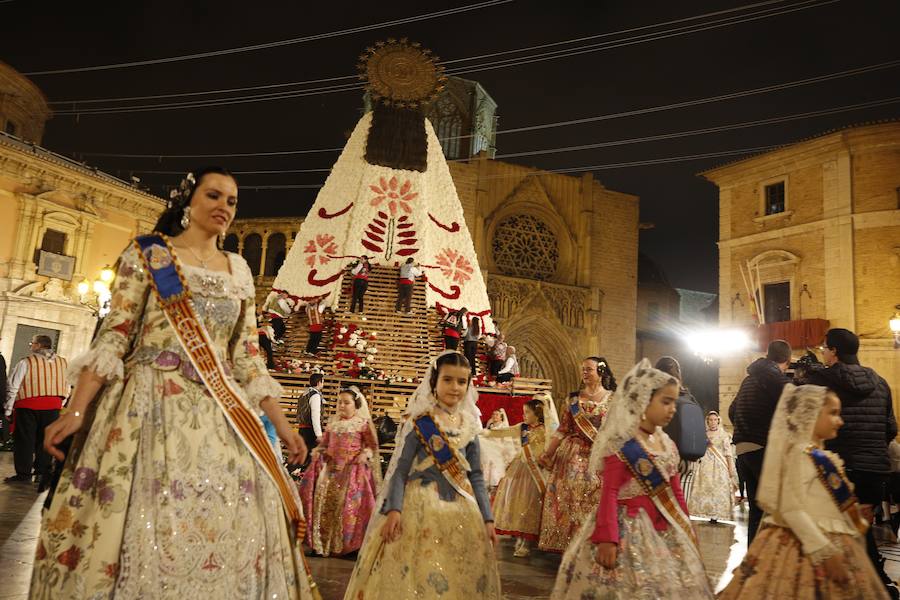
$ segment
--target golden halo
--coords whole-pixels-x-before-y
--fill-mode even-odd
[[[444,87],[446,79],[442,67],[436,64],[437,58],[419,44],[410,42],[405,38],[398,40],[390,38],[385,42],[377,42],[374,47],[366,48],[357,66],[360,72],[360,78],[367,81],[366,88],[374,101],[379,101],[390,106],[414,108],[432,101]]]

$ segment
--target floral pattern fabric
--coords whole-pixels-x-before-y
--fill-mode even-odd
[[[564,552],[584,521],[596,510],[600,493],[600,481],[589,467],[592,440],[588,440],[579,430],[567,405],[562,414],[560,425],[555,435],[563,437],[554,455],[543,506],[539,547],[543,551]],[[591,412],[585,411],[595,428],[599,427],[605,413],[605,404],[600,404]]]
[[[300,493],[305,513],[310,519],[310,525],[307,530],[306,543],[318,553],[324,555],[338,555],[350,553],[361,547],[369,520],[375,508],[376,484],[370,461],[377,455],[377,443],[367,420],[358,415],[348,419],[337,420],[328,426],[309,466],[305,472],[300,485]],[[358,462],[360,455],[366,459],[365,463]]]
[[[138,251],[132,246],[121,257],[109,312],[88,352],[71,363],[74,376],[87,366],[108,380],[94,402],[95,417],[76,440],[39,536],[30,597],[36,599],[179,598],[200,596],[254,598],[311,598],[299,551],[284,515],[279,494],[269,476],[250,454],[194,371],[153,295]],[[196,310],[244,400],[255,411],[266,396],[280,396],[280,387],[269,375],[259,353],[252,276],[244,260],[229,253],[230,274],[183,266]]]

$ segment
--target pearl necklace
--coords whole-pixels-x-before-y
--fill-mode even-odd
[[[211,255],[203,259],[193,248],[189,246],[184,247],[197,259],[200,264],[200,268],[207,269],[207,263],[215,257],[219,250],[215,248]]]

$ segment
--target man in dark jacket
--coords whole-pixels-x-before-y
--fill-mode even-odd
[[[783,388],[791,380],[786,374],[791,358],[790,344],[782,340],[774,340],[769,344],[766,357],[758,359],[747,367],[748,374],[742,382],[738,392],[729,409],[729,417],[734,427],[733,441],[736,447],[738,469],[746,485],[749,504],[748,545],[752,542],[764,512],[756,505],[756,497],[770,425]]]
[[[845,463],[847,475],[854,484],[856,494],[861,504],[879,506],[884,498],[885,489],[891,473],[888,445],[898,432],[889,385],[873,369],[861,366],[857,357],[859,338],[848,329],[829,329],[821,348],[824,363],[828,368],[811,369],[807,373],[805,382],[827,387],[839,396],[842,406],[841,414],[844,424],[835,439],[826,442],[826,447],[841,456]],[[886,583],[891,581],[884,572],[871,528],[867,534],[867,552]],[[896,589],[891,589],[891,595],[896,598]]]

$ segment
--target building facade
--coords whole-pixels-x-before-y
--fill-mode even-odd
[[[797,353],[820,344],[822,332],[828,327],[843,327],[854,331],[861,337],[860,362],[875,369],[891,386],[897,413],[900,396],[900,354],[894,348],[888,322],[900,300],[900,123],[890,122],[847,128],[701,173],[719,188],[720,216],[719,255],[720,264],[719,307],[720,325],[744,327],[757,333],[760,345],[754,351],[723,361],[720,370],[720,400],[723,411],[730,405],[747,365],[770,338],[787,337]]]
[[[121,180],[63,157],[39,146],[45,123],[50,114],[44,97],[32,83],[6,65],[0,64],[0,121],[10,133],[0,133],[0,349],[9,364],[28,353],[28,342],[34,334],[50,334],[62,356],[72,357],[86,348],[92,337],[103,297],[92,289],[105,267],[112,267],[129,240],[139,233],[151,231],[166,202]],[[87,282],[88,292],[82,295],[77,288]]]

